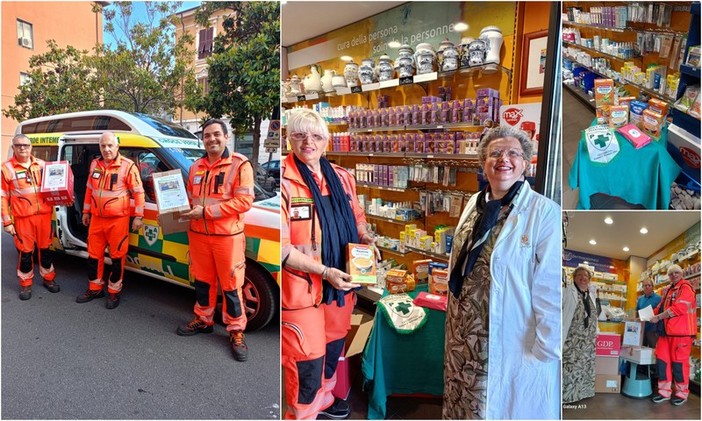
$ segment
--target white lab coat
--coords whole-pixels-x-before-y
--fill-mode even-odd
[[[488,419],[560,419],[561,299],[561,245],[562,237],[560,208],[556,203],[533,191],[526,181],[513,203],[513,207],[496,241],[490,261],[491,283],[489,310],[489,355],[486,415]],[[478,194],[473,196],[469,201],[461,216],[458,227],[465,223],[476,204]],[[460,253],[460,248],[454,246],[452,252]]]

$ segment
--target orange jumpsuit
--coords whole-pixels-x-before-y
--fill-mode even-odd
[[[251,208],[254,198],[253,167],[246,157],[237,153],[230,154],[226,148],[221,158],[210,165],[207,157],[199,158],[190,169],[187,191],[192,205],[200,205],[204,207],[203,219],[191,220],[188,234],[191,264],[190,269],[195,282],[196,302],[194,309],[195,315],[209,325],[214,323],[213,318],[217,300],[217,278],[219,280],[223,296],[222,315],[228,331],[245,330],[247,320],[242,292],[245,275],[245,257],[246,239],[244,233],[244,213]]]
[[[307,273],[286,267],[282,272],[281,304],[282,308],[282,365],[285,372],[285,394],[288,408],[285,419],[315,419],[320,411],[329,407],[335,401],[332,392],[336,384],[336,369],[350,324],[351,316],[356,299],[355,292],[346,296],[344,307],[322,304],[322,275]],[[281,176],[282,206],[282,229],[281,240],[283,266],[293,247],[316,261],[321,262],[321,231],[319,218],[315,209],[312,193],[302,179],[291,154],[283,162]],[[340,167],[332,165],[349,197],[360,239],[366,235],[366,221],[364,213],[357,199],[355,181],[349,172]],[[317,179],[321,194],[326,196],[330,194],[327,183]]]
[[[143,217],[145,200],[143,187],[138,169],[134,162],[120,155],[108,165],[102,158],[94,159],[91,163],[82,213],[91,215],[88,237],[88,266],[89,290],[98,291],[103,288],[104,257],[106,246],[109,245],[109,251],[112,262],[108,286],[108,293],[121,293],[125,258],[128,250],[129,242],[129,226],[131,210],[130,197],[134,199],[134,216]]]
[[[667,398],[671,397],[673,380],[675,384],[675,397],[687,399],[689,392],[689,361],[692,343],[697,331],[696,318],[696,309],[695,292],[689,281],[683,279],[663,290],[661,302],[657,308],[656,315],[669,309],[674,313],[675,317],[663,319],[665,333],[660,335],[655,348],[657,372],[658,376],[658,393],[662,396]]]
[[[44,280],[50,282],[55,279],[55,271],[53,265],[53,251],[49,250],[52,240],[52,232],[51,225],[52,207],[41,198],[39,192],[41,188],[43,171],[45,166],[45,161],[34,157],[30,157],[29,166],[24,166],[13,157],[2,165],[2,218],[4,227],[14,223],[16,233],[14,241],[19,254],[17,273],[21,287],[32,286],[34,273],[33,260],[33,255],[35,244],[39,251],[40,274]]]

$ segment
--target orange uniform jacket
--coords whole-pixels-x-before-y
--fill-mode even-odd
[[[135,205],[134,210],[134,216],[143,216],[145,200],[144,191],[138,170],[134,162],[118,154],[118,157],[107,166],[103,158],[94,159],[91,163],[84,202],[83,213],[104,217],[115,217],[130,216],[130,191],[133,197]]]
[[[254,192],[253,169],[246,157],[238,153],[229,153],[226,148],[221,158],[211,165],[206,157],[200,158],[192,166],[190,170],[187,190],[192,205],[200,205],[204,207],[203,219],[190,220],[190,231],[208,235],[234,235],[244,232],[244,213],[251,208],[254,198]]]
[[[314,204],[311,191],[304,182],[294,161],[294,157],[291,153],[283,162],[281,174],[282,210],[282,261],[285,262],[292,248],[294,248],[317,261],[321,261],[321,246],[322,242],[320,222]],[[285,267],[282,273],[282,296],[281,300],[282,308],[286,310],[294,310],[320,305],[322,298],[322,282],[320,274],[311,274]],[[355,218],[360,240],[366,233],[366,221],[364,212],[357,199],[355,181],[352,175],[345,169],[336,165],[332,164],[348,196]],[[325,183],[321,191],[322,195],[328,195],[329,191]]]
[[[696,320],[696,304],[694,290],[689,281],[682,279],[676,285],[671,285],[664,290],[662,294],[662,299],[659,305],[657,315],[670,308],[675,315],[675,317],[664,319],[666,336],[695,336],[697,331]]]
[[[23,166],[13,157],[2,165],[2,213],[3,227],[12,224],[12,217],[25,217],[40,214],[46,214],[51,213],[52,207],[40,198],[39,192],[41,188],[43,171],[45,166],[45,161],[31,156],[30,161],[29,170]]]

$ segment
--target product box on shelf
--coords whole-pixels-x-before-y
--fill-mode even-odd
[[[619,374],[605,375],[607,374],[596,374],[595,385],[595,393],[620,393],[620,386],[621,378]]]
[[[594,89],[597,119],[599,124],[607,124],[609,116],[609,107],[614,105],[614,81],[611,79],[596,79],[594,82]]]
[[[622,340],[622,345],[631,346],[641,346],[643,342],[644,332],[644,326],[645,322],[635,321],[625,321],[624,334]]]
[[[431,294],[442,295],[447,295],[448,291],[449,272],[447,268],[432,268],[429,284],[429,291]]]
[[[619,368],[619,357],[613,356],[596,356],[595,361],[595,373],[598,374],[610,375],[614,375],[618,374]]]
[[[70,165],[68,161],[58,161],[54,162],[47,162],[44,169],[42,183],[40,187],[40,195],[49,205],[67,205],[73,203],[74,177]]]
[[[614,333],[598,333],[596,339],[596,355],[601,356],[618,356],[620,352],[621,344],[621,335]]]

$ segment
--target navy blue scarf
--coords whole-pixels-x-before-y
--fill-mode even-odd
[[[485,244],[492,229],[496,225],[501,207],[509,205],[518,193],[524,182],[523,180],[519,180],[512,185],[506,195],[498,200],[492,200],[486,203],[486,193],[490,191],[489,185],[479,193],[476,205],[476,209],[478,216],[475,222],[470,243],[467,238],[450,274],[449,287],[455,298],[458,298],[463,284],[463,280],[472,270]],[[468,258],[464,272],[462,269],[463,263]]]
[[[350,198],[345,191],[337,174],[327,159],[323,157],[320,158],[320,164],[323,176],[327,183],[330,192],[330,196],[323,196],[309,168],[294,155],[295,163],[305,183],[311,191],[319,219],[322,233],[322,263],[327,266],[339,269],[346,272],[346,245],[350,243],[358,243],[359,239],[355,217],[349,202]],[[323,303],[330,304],[335,300],[340,307],[345,305],[344,295],[348,293],[335,288],[325,280],[323,286]]]

